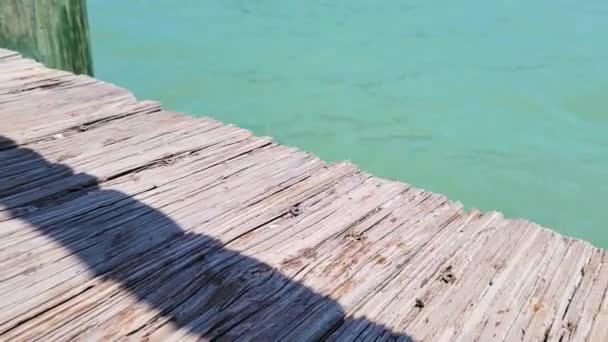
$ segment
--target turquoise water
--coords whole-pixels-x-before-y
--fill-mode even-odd
[[[462,201],[468,207],[500,210],[510,217],[525,217],[571,236],[587,239],[600,246],[608,247],[608,46],[608,2],[604,0],[470,1],[275,0],[211,0],[149,1],[89,0],[89,5],[96,76],[133,90],[138,97],[161,100],[166,108],[215,117],[312,152],[327,160],[349,160],[375,175],[406,181]]]

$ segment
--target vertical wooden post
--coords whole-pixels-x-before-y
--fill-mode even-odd
[[[93,76],[93,69],[86,4],[86,0],[0,0],[0,47],[17,51],[27,57],[32,58],[50,67],[64,70],[79,74],[87,74]]]

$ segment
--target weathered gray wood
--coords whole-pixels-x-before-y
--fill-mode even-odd
[[[116,224],[120,223],[120,219],[121,214],[118,208],[107,207],[108,205],[103,203],[101,200],[96,200],[104,205],[104,210],[109,210],[109,214],[119,216],[114,220],[108,220],[108,218],[104,218],[103,212],[96,211],[94,219],[100,220],[100,223],[94,225],[101,230],[106,230],[107,223],[111,223],[111,227],[121,228]],[[40,259],[45,263],[50,263],[54,261],[53,256],[42,254],[44,250],[36,250],[34,246],[28,241],[17,241],[12,244],[19,250],[34,252],[38,253],[40,255]],[[65,241],[71,240],[74,241],[78,241],[78,238],[73,238],[74,234],[79,235],[95,233],[100,233],[98,232],[94,232],[69,231],[57,233],[62,235],[55,235]],[[293,162],[298,160],[295,158],[291,158],[292,163],[275,163],[267,166],[275,168],[276,172],[283,170],[289,170],[293,166]],[[88,244],[97,244],[104,240],[108,240],[107,236],[99,235],[94,238],[90,237],[84,240]],[[152,188],[151,192],[157,194],[155,195],[161,194],[168,200],[173,201],[177,201],[180,197],[173,198],[170,191],[158,192]],[[209,197],[209,191],[205,191],[198,195],[201,196],[205,196],[202,198],[207,198],[206,205],[212,205],[216,202],[212,202]],[[161,203],[155,203],[158,207],[170,212],[174,209]],[[22,260],[11,261],[9,258],[6,262],[12,262],[26,267],[29,265]],[[226,186],[232,186],[232,183],[241,179],[239,177],[234,179],[229,179],[230,181],[223,184]],[[195,202],[200,201],[201,197],[197,197],[192,194],[188,194]],[[191,203],[188,201],[180,201],[177,203],[181,206],[186,206]],[[281,178],[276,176],[270,181],[275,182],[279,182],[284,180]],[[248,196],[253,196],[257,192],[247,191],[244,193]],[[264,175],[262,174],[251,174],[251,176],[256,178]],[[33,268],[39,269],[43,264],[37,263]],[[36,275],[30,272],[26,275],[29,277],[35,277]],[[130,210],[129,213],[131,215],[137,212],[137,210]],[[32,239],[34,240],[45,241],[44,237],[37,239]],[[222,174],[217,174],[216,178],[222,178]],[[82,222],[84,225],[88,216],[84,216],[85,221]],[[55,224],[57,230],[62,226]],[[120,190],[120,187],[113,187],[113,189]],[[5,248],[8,254],[11,249]],[[45,229],[48,230],[55,229],[50,227]],[[62,250],[57,248],[53,250],[61,251]],[[263,172],[263,169],[258,171],[258,173]],[[184,225],[181,221],[183,229],[185,229]],[[198,210],[204,209],[199,206]],[[74,205],[78,205],[80,203],[73,203]],[[133,246],[132,249],[137,248],[137,246]],[[262,188],[256,190],[259,191],[264,189]],[[101,222],[108,222],[102,225]],[[201,182],[200,184],[204,186],[205,184]],[[200,219],[204,219],[204,217],[199,217]],[[118,232],[114,232],[111,234],[115,234]],[[54,274],[51,272],[47,274]],[[76,223],[81,221],[75,221]],[[84,247],[78,247],[83,249]],[[206,209],[208,210],[208,208],[204,207]],[[86,224],[90,224],[90,222]],[[67,234],[71,235],[63,235]],[[31,240],[31,238],[27,240]]]
[[[11,57],[19,56],[19,53],[15,51],[0,48],[0,60],[7,59]]]
[[[188,278],[188,273],[183,275],[187,277],[182,280],[184,281],[178,281],[177,284],[182,284],[178,286],[184,286],[192,281],[193,278]],[[162,291],[156,291],[158,296],[163,296],[167,294],[166,290],[164,291],[160,290]],[[212,262],[208,262],[206,266],[207,267],[220,267],[220,263],[214,266]],[[204,269],[200,269],[195,272],[211,272],[212,268],[207,271]],[[221,273],[223,277],[227,276],[228,271],[222,271]],[[123,315],[118,315],[118,316],[115,321],[119,319],[124,319]],[[129,310],[129,315],[133,313],[130,308]],[[108,327],[113,325],[114,324],[108,323]],[[136,314],[134,316],[141,317],[140,315]],[[188,312],[188,311],[183,312],[183,314],[189,313]],[[172,289],[171,292],[172,292],[178,289]],[[200,308],[201,309],[205,308],[204,307],[204,306]],[[192,299],[193,302],[196,299]],[[142,312],[143,315],[146,312]],[[218,262],[222,260],[217,260]],[[255,241],[251,241],[252,243]],[[208,286],[211,287],[211,285]]]
[[[388,283],[384,287],[379,294],[371,298],[367,304],[371,313],[380,317],[385,324],[394,329],[402,329],[407,328],[408,334],[412,336],[409,327],[410,322],[425,312],[425,308],[429,307],[430,312],[434,312],[432,308],[437,297],[442,293],[434,288],[448,288],[454,284],[450,282],[445,283],[441,278],[446,269],[450,269],[454,280],[463,279],[464,275],[459,262],[466,264],[471,262],[475,249],[481,246],[494,229],[490,225],[498,218],[494,215],[489,215],[480,219],[476,212],[448,224],[447,229],[440,230],[411,261]],[[368,325],[360,324],[341,333],[341,339],[354,334],[364,339],[380,333]],[[425,250],[429,248],[436,253],[429,253]],[[399,312],[391,316],[390,312]]]
[[[582,317],[589,317],[591,314],[593,318],[591,329],[588,333],[587,337],[589,341],[602,341],[608,334],[608,324],[605,323],[608,319],[608,286],[605,285],[608,283],[608,253],[603,249],[602,262],[602,266],[593,287],[591,295],[588,300],[589,305],[593,308],[590,313],[585,312]]]
[[[230,127],[222,127],[218,124],[193,126],[186,122],[181,122],[179,126],[171,125],[159,126],[149,134],[137,135],[138,128],[134,126],[132,131],[121,131],[126,135],[121,136],[116,133],[101,138],[91,130],[78,139],[72,136],[59,140],[55,146],[59,147],[64,152],[42,149],[38,150],[42,156],[60,163],[66,163],[73,169],[60,168],[51,173],[42,174],[40,178],[34,178],[29,174],[20,175],[19,180],[11,179],[12,192],[21,191],[15,194],[10,194],[3,201],[5,208],[9,209],[24,206],[27,202],[38,208],[37,202],[71,188],[86,186],[91,186],[93,181],[97,182],[112,178],[118,174],[155,164],[161,162],[166,158],[173,158],[177,155],[186,155],[214,145],[228,138],[230,134],[244,134],[243,130]],[[106,143],[108,139],[115,139],[121,137],[119,141],[111,144]],[[148,145],[144,151],[139,149],[142,144]],[[114,122],[110,125],[120,127],[121,123]],[[15,216],[12,209],[12,216],[4,215],[5,219]],[[39,182],[40,186],[36,188],[31,187]],[[72,174],[86,172],[87,176],[80,174]],[[0,219],[4,218],[0,211]],[[31,189],[24,191],[19,189]],[[161,135],[163,140],[159,139]]]
[[[604,274],[604,279],[602,279],[603,251],[595,249],[589,261],[581,271],[582,278],[577,287],[575,294],[572,297],[568,309],[563,317],[561,326],[555,326],[556,334],[564,341],[574,341],[583,340],[589,333],[593,325],[595,316],[598,312],[605,291],[597,291],[603,286],[599,285],[608,283],[608,276]]]
[[[411,215],[412,220],[408,223],[414,226],[405,230],[401,234],[397,233],[401,230],[390,226],[390,220],[386,221],[384,229],[377,226],[377,230],[355,235],[359,242],[361,250],[357,251],[347,245],[338,249],[335,253],[340,255],[340,259],[334,261],[334,265],[320,265],[325,272],[319,272],[305,283],[314,284],[331,279],[329,292],[331,297],[338,298],[343,310],[349,311],[357,307],[375,294],[385,284],[391,281],[401,270],[411,256],[411,251],[403,247],[404,241],[420,239],[423,244],[434,236],[432,230],[445,228],[453,218],[461,213],[460,207],[445,203],[444,199],[440,198],[435,204],[423,209],[416,215]],[[317,318],[325,318],[332,324],[323,332],[335,325],[340,317],[340,312],[322,302],[311,310],[295,329],[289,326],[285,327],[289,333],[285,335],[288,339],[297,336],[320,337],[316,332],[308,327],[317,325]],[[382,238],[377,242],[373,241],[374,236],[378,236]],[[341,283],[333,284],[338,279],[342,279]],[[424,202],[416,207],[421,207],[429,202]],[[404,239],[400,239],[398,235],[404,235]],[[346,263],[347,268],[340,267]],[[366,243],[373,244],[370,248]],[[385,234],[396,231],[394,234]]]
[[[180,260],[179,257],[184,255],[188,253],[188,249],[181,248],[178,250],[173,251],[171,250],[166,250],[162,253],[169,253],[164,258],[157,256],[153,256],[151,261],[153,264],[157,262],[157,260],[167,260],[168,256],[173,260],[177,259],[179,261],[187,263],[188,259]],[[245,222],[251,222],[251,219],[242,218],[246,221],[230,223],[230,221],[234,221],[228,218],[229,221],[227,223],[231,224],[235,224],[237,227],[241,228]],[[317,182],[323,179],[322,177],[316,177],[310,180],[313,182]],[[153,265],[148,265],[151,269],[155,271],[159,269]],[[183,267],[178,264],[173,267],[178,270]],[[142,286],[153,286],[154,284],[143,283]],[[127,272],[137,277],[138,272]],[[136,263],[140,265],[142,264],[145,265],[149,263],[149,262]],[[286,208],[280,211],[285,213]],[[170,269],[169,266],[166,266],[168,271]],[[267,211],[266,210],[267,214],[273,214]],[[287,202],[283,205],[289,205]],[[196,247],[195,245],[190,248]],[[281,202],[285,202],[283,199]],[[269,220],[267,218],[263,220]],[[120,306],[116,307],[120,309]],[[171,274],[169,272],[168,276]],[[65,318],[65,316],[61,316]],[[28,329],[28,331],[32,331]]]
[[[552,339],[557,340],[561,339],[563,329],[572,330],[567,328],[569,324],[565,320],[571,303],[579,289],[579,285],[583,277],[582,270],[589,261],[592,251],[589,245],[580,241],[573,240],[570,244],[563,261],[560,266],[560,273],[571,275],[567,278],[557,277],[553,279],[544,297],[547,298],[541,303],[544,305],[543,310],[539,311],[529,325],[531,332],[527,332],[527,339],[537,339],[547,335]],[[545,334],[540,333],[541,328],[545,330]]]
[[[477,300],[487,291],[497,285],[494,280],[501,269],[500,265],[505,264],[517,251],[522,242],[531,238],[530,233],[534,232],[527,223],[520,222],[502,221],[497,224],[494,233],[486,236],[469,250],[462,260],[449,263],[455,275],[455,279],[452,283],[444,281],[441,277],[441,271],[435,283],[443,287],[436,291],[425,306],[429,310],[421,310],[420,314],[407,325],[408,329],[413,335],[421,338],[436,339],[443,335],[452,334],[457,331],[477,304]],[[495,241],[501,241],[497,245]]]
[[[126,90],[89,78],[52,70],[0,48],[0,176],[0,340],[143,340],[253,339],[272,340],[430,340],[605,340],[608,333],[608,257],[605,252],[580,241],[563,237],[527,221],[505,219],[499,214],[463,210],[461,204],[411,185],[374,178],[346,162],[327,165],[315,157],[208,118],[195,118],[161,110],[157,103],[137,100]]]

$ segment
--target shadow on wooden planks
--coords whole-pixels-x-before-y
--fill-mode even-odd
[[[365,318],[347,319],[339,303],[283,275],[268,265],[224,247],[221,242],[208,236],[184,232],[173,220],[161,212],[120,191],[99,189],[98,180],[91,175],[77,174],[68,166],[48,161],[34,150],[18,146],[10,139],[0,136],[0,183],[0,203],[9,217],[26,222],[40,232],[61,244],[67,253],[77,256],[95,277],[116,282],[139,300],[157,311],[137,324],[128,321],[123,328],[117,314],[110,316],[108,323],[100,323],[101,334],[113,331],[143,337],[148,324],[161,326],[163,321],[206,339],[235,340],[312,340],[323,339],[352,340],[363,334],[390,340],[411,341],[407,335],[395,333]],[[21,194],[39,190],[41,185],[34,177],[26,181],[12,181],[9,175],[18,173],[21,165],[40,170],[46,182],[61,181],[71,177],[78,177],[80,186],[75,188],[66,187],[61,194],[33,201],[24,207],[40,207],[39,211],[29,213],[22,205],[12,208],[10,199]],[[39,212],[65,211],[72,210],[66,219],[53,223],[43,223],[38,217]],[[14,320],[15,324],[0,332],[0,337],[32,319],[44,315],[44,311]],[[308,313],[322,307],[323,316],[315,316]],[[345,336],[336,332],[356,331]],[[38,308],[29,308],[29,310],[50,310]]]

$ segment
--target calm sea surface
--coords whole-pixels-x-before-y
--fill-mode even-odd
[[[140,98],[161,100],[165,107],[232,123],[316,154],[327,161],[349,160],[375,175],[401,180],[444,194],[471,207],[500,210],[510,217],[526,217],[563,233],[592,241],[596,245],[608,247],[608,1],[604,0],[423,1],[377,0],[156,0],[88,0],[97,77],[131,89]]]

